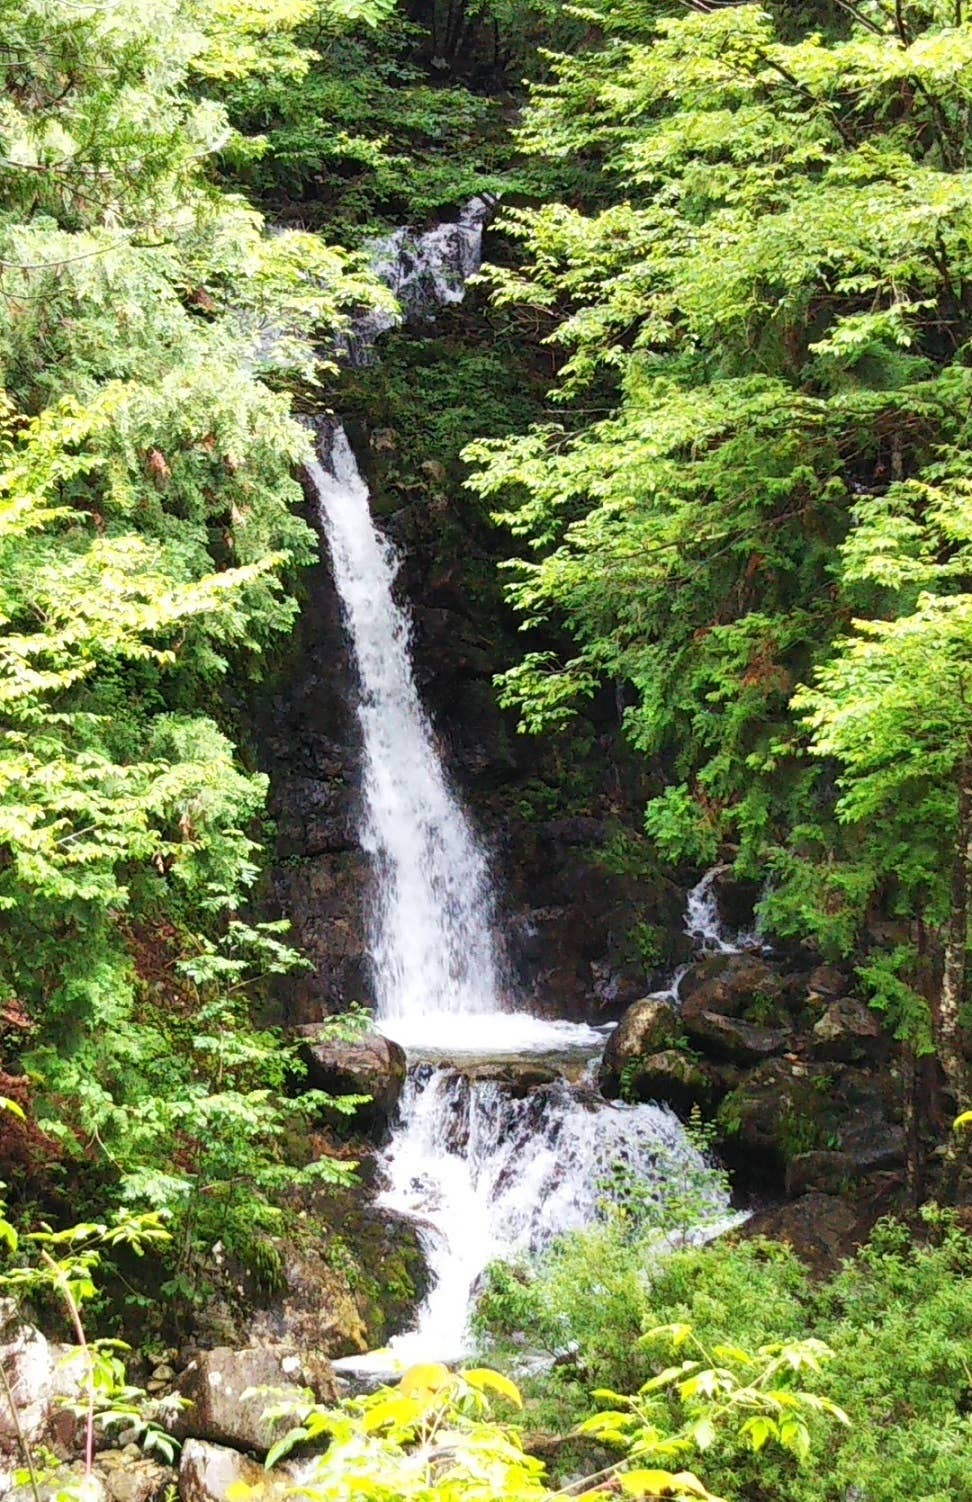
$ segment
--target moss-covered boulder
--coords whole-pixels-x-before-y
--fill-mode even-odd
[[[648,1057],[675,1046],[685,1036],[678,1013],[671,1001],[662,997],[647,996],[633,1003],[626,1011],[608,1040],[599,1070],[599,1087],[610,1099],[626,1093],[631,1079]]]

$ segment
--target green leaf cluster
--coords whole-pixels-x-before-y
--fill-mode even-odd
[[[627,685],[626,731],[668,784],[647,809],[646,828],[666,857],[702,863],[728,847],[743,873],[770,880],[764,915],[779,932],[817,936],[830,952],[852,953],[873,906],[941,935],[950,907],[948,847],[956,826],[958,772],[968,751],[969,434],[968,430],[972,184],[967,162],[972,21],[953,4],[784,8],[751,5],[619,6],[595,2],[582,8],[593,29],[587,47],[551,59],[551,78],[535,85],[519,139],[524,150],[561,171],[572,192],[564,201],[508,210],[503,223],[523,252],[518,264],[489,270],[496,301],[526,326],[542,326],[561,363],[551,398],[561,414],[518,435],[471,444],[472,484],[517,542],[506,589],[526,628],[569,632],[569,651],[530,653],[500,683],[528,731],[556,728],[606,680]]]

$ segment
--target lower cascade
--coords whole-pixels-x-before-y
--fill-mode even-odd
[[[589,1085],[610,1029],[532,1017],[511,1007],[494,920],[495,907],[486,857],[447,778],[411,672],[408,616],[394,598],[395,555],[371,519],[368,492],[343,429],[330,424],[320,432],[319,459],[309,467],[357,670],[362,756],[361,842],[373,862],[371,957],[380,1030],[406,1047],[410,1070],[393,1135],[382,1160],[387,1185],[379,1202],[417,1221],[433,1283],[414,1330],[394,1338],[388,1351],[337,1362],[346,1372],[388,1372],[419,1360],[459,1360],[469,1347],[468,1324],[478,1282],[491,1260],[539,1253],[557,1236],[593,1222],[615,1185],[634,1182],[642,1199],[661,1194],[666,1184],[705,1172],[703,1161],[672,1112],[662,1105],[614,1105]],[[711,882],[690,897],[689,918],[693,923],[709,896]]]

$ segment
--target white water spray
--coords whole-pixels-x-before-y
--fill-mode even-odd
[[[490,1261],[539,1254],[559,1236],[590,1224],[596,1219],[620,1173],[647,1199],[663,1200],[666,1183],[705,1180],[703,1160],[688,1142],[676,1117],[664,1107],[609,1105],[592,1090],[571,1086],[563,1079],[522,1092],[447,1069],[422,1067],[411,1074],[402,1106],[403,1127],[390,1146],[386,1161],[392,1186],[381,1202],[417,1220],[433,1284],[417,1330],[392,1342],[393,1357],[405,1363],[423,1358],[458,1359],[467,1349],[466,1326],[477,1282]],[[721,1218],[725,1206],[713,1190],[711,1210]]]

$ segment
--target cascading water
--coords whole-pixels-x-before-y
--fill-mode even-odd
[[[468,278],[480,269],[483,233],[496,209],[496,198],[485,196],[474,198],[462,208],[457,220],[441,224],[420,235],[404,227],[367,245],[370,252],[373,272],[395,295],[399,310],[375,309],[356,319],[352,328],[339,340],[339,352],[352,367],[366,366],[373,359],[376,340],[385,332],[400,325],[406,318],[425,319],[440,305],[462,302]]]
[[[495,906],[487,862],[466,815],[450,788],[411,672],[409,617],[394,599],[396,556],[371,521],[368,492],[343,429],[331,422],[320,428],[317,459],[309,467],[357,670],[362,753],[361,844],[371,858],[374,885],[370,939],[378,1027],[408,1050],[410,1070],[395,1131],[382,1161],[388,1186],[380,1202],[415,1219],[421,1232],[433,1284],[414,1331],[393,1340],[391,1352],[337,1362],[338,1369],[382,1372],[418,1359],[448,1359],[463,1354],[474,1286],[491,1259],[539,1251],[557,1235],[591,1222],[604,1198],[606,1180],[620,1168],[637,1180],[643,1194],[704,1167],[673,1114],[662,1106],[613,1106],[567,1075],[591,1072],[604,1046],[606,1030],[530,1017],[513,1007],[495,932]],[[411,315],[462,297],[465,279],[479,267],[482,233],[494,205],[476,198],[455,222],[418,237],[402,230],[374,246],[375,269]],[[361,321],[347,340],[347,359],[367,360],[376,335],[396,320],[382,313]],[[512,1082],[476,1076],[483,1059],[514,1066]],[[540,1083],[516,1084],[517,1061],[544,1064]]]
[[[729,868],[721,863],[709,869],[688,893],[685,926],[686,933],[704,953],[733,954],[761,947],[762,942],[757,930],[727,936],[717,902],[716,885],[719,877]]]
[[[466,1350],[468,1321],[477,1282],[490,1261],[540,1253],[558,1236],[594,1222],[614,1184],[620,1189],[625,1175],[645,1198],[662,1198],[666,1183],[705,1179],[704,1165],[673,1114],[662,1106],[611,1106],[592,1091],[560,1079],[524,1092],[451,1069],[425,1065],[412,1070],[402,1102],[402,1125],[389,1146],[385,1164],[391,1184],[381,1203],[418,1220],[433,1284],[416,1330],[393,1340],[390,1347],[397,1361],[457,1359]],[[725,1206],[713,1191],[711,1210],[721,1220]]]
[[[396,1037],[416,1018],[482,1016],[500,1010],[500,968],[493,936],[493,903],[486,862],[463,812],[450,792],[416,688],[409,659],[409,619],[393,598],[396,556],[372,524],[368,492],[342,428],[333,425],[325,432],[320,459],[309,467],[331,553],[334,576],[353,646],[359,681],[357,712],[362,734],[363,784],[361,842],[373,862],[377,892],[373,907],[371,955],[378,1015]]]

